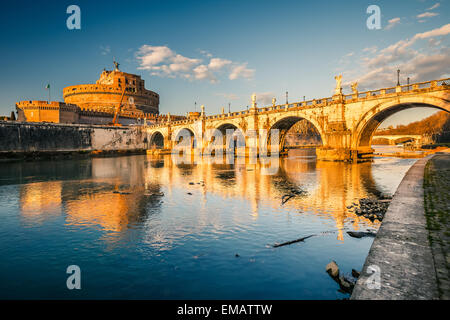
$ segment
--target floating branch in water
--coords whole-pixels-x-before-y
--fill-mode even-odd
[[[352,237],[356,238],[369,237],[375,237],[376,235],[376,233],[372,232],[360,232],[348,231],[347,234]]]
[[[274,243],[273,248],[275,248],[288,245],[299,242],[302,242],[307,239],[316,235],[314,234],[312,235],[311,235],[294,240],[286,242],[279,244],[275,244]]]
[[[284,195],[282,198],[282,205],[283,205],[289,200],[295,196],[294,194],[286,194],[288,195]]]

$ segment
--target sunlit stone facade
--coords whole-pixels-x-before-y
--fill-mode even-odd
[[[63,91],[63,96],[66,103],[78,105],[83,110],[107,112],[113,112],[119,103],[121,98],[122,93],[125,87],[123,111],[138,112],[157,114],[159,113],[159,95],[152,91],[145,89],[145,81],[138,75],[123,72],[116,68],[112,71],[104,70],[95,84],[85,84],[66,87]]]

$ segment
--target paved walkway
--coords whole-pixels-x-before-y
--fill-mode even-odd
[[[439,298],[448,300],[450,297],[450,258],[449,254],[450,244],[450,222],[449,218],[450,212],[450,152],[450,148],[435,155],[427,164],[425,168],[424,181],[424,198],[425,214],[427,221],[427,225],[429,232],[429,238],[431,246],[438,284]]]
[[[359,278],[350,299],[391,300],[440,299],[432,251],[430,244],[424,207],[424,192],[423,185],[425,165],[432,155],[417,161],[408,171],[399,186],[393,198],[370,250]]]

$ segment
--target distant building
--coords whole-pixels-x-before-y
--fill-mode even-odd
[[[118,69],[119,64],[115,63],[115,70],[110,71],[104,70],[95,84],[87,84],[70,86],[63,89],[64,102],[50,101],[21,101],[15,104],[18,115],[18,121],[35,122],[102,124],[111,123],[116,109],[120,102],[123,92],[122,106],[118,121],[123,124],[143,123],[145,118],[148,124],[166,120],[166,116],[159,116],[159,95],[152,91],[145,89],[145,81],[138,75],[123,72]],[[186,117],[174,116],[172,120],[178,120]]]
[[[21,101],[16,104],[16,109],[18,113],[18,121],[31,122],[41,122],[64,123],[78,123],[79,119],[79,108],[75,105],[68,104],[61,102],[53,101],[49,102],[45,101]]]
[[[66,103],[78,105],[83,110],[101,111],[114,113],[115,109],[120,102],[122,93],[125,87],[125,93],[122,101],[124,111],[148,113],[155,114],[159,114],[159,95],[152,91],[145,89],[145,82],[140,76],[123,72],[117,69],[110,71],[104,70],[95,84],[87,84],[70,86],[63,89],[63,96]]]

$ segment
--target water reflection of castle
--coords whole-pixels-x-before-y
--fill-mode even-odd
[[[184,164],[178,165],[172,162],[170,156],[159,158],[136,156],[134,157],[106,158],[93,159],[89,161],[90,173],[80,179],[76,176],[71,179],[49,182],[34,183],[21,185],[20,196],[20,205],[23,219],[28,222],[43,221],[52,217],[65,215],[64,219],[68,225],[88,226],[110,232],[121,232],[147,220],[149,215],[161,213],[161,201],[181,188],[184,192],[192,181],[195,185],[195,189],[201,196],[195,200],[206,203],[208,194],[225,198],[239,198],[251,203],[251,212],[230,212],[235,223],[245,223],[257,219],[261,208],[267,206],[290,214],[307,215],[319,215],[333,220],[339,232],[338,239],[343,239],[344,223],[352,223],[357,228],[362,221],[367,227],[373,223],[348,212],[347,207],[358,199],[378,192],[371,174],[371,163],[351,164],[332,162],[317,162],[313,159],[300,161],[288,158],[280,159],[280,169],[277,175],[260,175],[261,165],[238,164],[234,165],[216,164],[207,161],[197,164]],[[281,206],[281,197],[289,192],[290,186],[303,190],[306,195],[294,197]],[[206,207],[206,213],[196,218],[209,220]],[[165,197],[159,194],[162,189],[166,192]],[[189,203],[185,208],[189,213]]]

